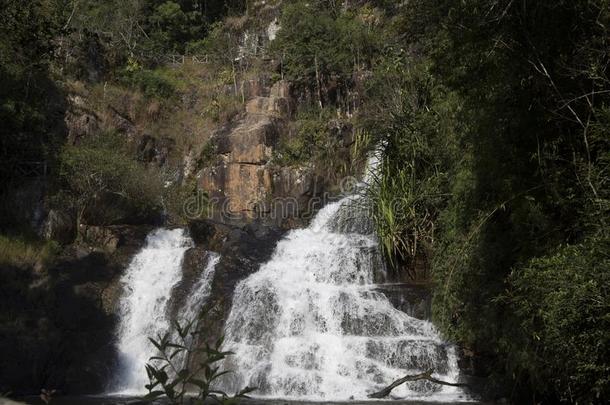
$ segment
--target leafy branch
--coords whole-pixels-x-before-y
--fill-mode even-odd
[[[213,387],[219,378],[231,372],[230,370],[222,370],[222,362],[225,358],[234,353],[220,350],[224,339],[220,337],[211,347],[207,342],[201,343],[204,330],[198,327],[199,319],[194,319],[182,326],[179,321],[174,322],[175,333],[169,332],[155,339],[148,338],[158,351],[157,355],[151,357],[145,367],[150,382],[145,386],[149,393],[143,398],[147,403],[163,398],[168,400],[172,404],[182,404],[203,405],[208,399],[223,405],[237,404],[241,398],[246,398],[248,394],[256,389],[247,387],[231,396]]]

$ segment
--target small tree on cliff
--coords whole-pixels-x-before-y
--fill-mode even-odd
[[[70,145],[65,146],[60,156],[60,167],[59,174],[61,191],[56,195],[57,204],[75,211],[78,225],[86,219],[90,222],[105,224],[112,223],[124,218],[126,212],[135,217],[147,217],[160,211],[160,200],[163,188],[160,176],[152,169],[148,169],[130,157],[119,139],[112,135],[99,136],[99,138],[87,140],[78,146]]]

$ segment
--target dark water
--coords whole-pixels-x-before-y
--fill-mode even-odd
[[[360,401],[338,402],[317,402],[295,401],[280,400],[258,399],[243,399],[240,403],[244,405],[377,405],[383,404],[402,405],[448,405],[469,404],[486,405],[480,402],[436,402],[414,401],[389,400],[385,401]],[[81,396],[77,397],[58,397],[53,399],[50,405],[141,405],[145,404],[133,398],[90,396]],[[30,405],[45,405],[43,401],[38,398],[31,397],[20,400]],[[163,402],[158,402],[159,405],[163,404]]]

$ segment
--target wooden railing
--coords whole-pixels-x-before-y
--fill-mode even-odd
[[[43,161],[29,161],[9,162],[11,161],[3,163],[5,164],[0,164],[0,170],[14,178],[23,178],[46,177],[48,173],[48,167],[47,162]]]
[[[140,54],[139,57],[145,61],[154,62],[162,64],[179,65],[183,65],[187,63],[198,64],[206,64],[210,62],[210,57],[206,54],[195,55],[173,54]]]

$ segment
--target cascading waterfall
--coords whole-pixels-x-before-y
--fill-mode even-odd
[[[118,336],[118,346],[121,367],[119,389],[126,392],[141,392],[148,381],[144,367],[150,357],[154,352],[154,348],[147,338],[164,334],[169,328],[168,309],[171,289],[182,279],[182,263],[185,251],[192,246],[192,240],[185,235],[184,229],[159,229],[148,235],[145,246],[133,259],[121,281],[125,286],[126,291],[120,302],[120,322]]]
[[[374,270],[383,264],[371,223],[366,214],[365,197],[351,196],[328,205],[317,214],[308,228],[293,231],[279,243],[270,261],[261,266],[260,270],[239,283],[234,294],[232,308],[225,329],[226,338],[225,349],[235,352],[224,366],[235,371],[222,385],[229,392],[246,386],[259,387],[254,396],[318,400],[365,399],[369,393],[379,390],[404,375],[433,369],[437,378],[455,382],[459,374],[454,350],[443,342],[431,323],[413,318],[394,308],[384,294],[374,291]],[[397,397],[427,399],[457,399],[462,393],[456,388],[436,385],[426,381],[419,381],[400,386],[391,393]]]
[[[145,247],[134,257],[121,281],[125,287],[125,292],[120,302],[120,321],[117,346],[120,357],[120,368],[117,390],[123,393],[142,393],[148,381],[144,366],[155,353],[155,349],[147,338],[165,334],[170,329],[171,321],[169,311],[172,290],[183,278],[182,265],[185,252],[194,245],[183,229],[158,229],[148,235]],[[209,295],[215,266],[219,260],[220,256],[210,251],[208,263],[199,279],[195,281],[180,313],[180,321],[193,319]]]
[[[211,287],[215,271],[216,264],[220,261],[220,254],[213,252],[209,252],[206,266],[198,280],[193,285],[191,288],[186,301],[178,317],[181,323],[185,323],[197,318],[203,306],[209,297],[211,292]]]

